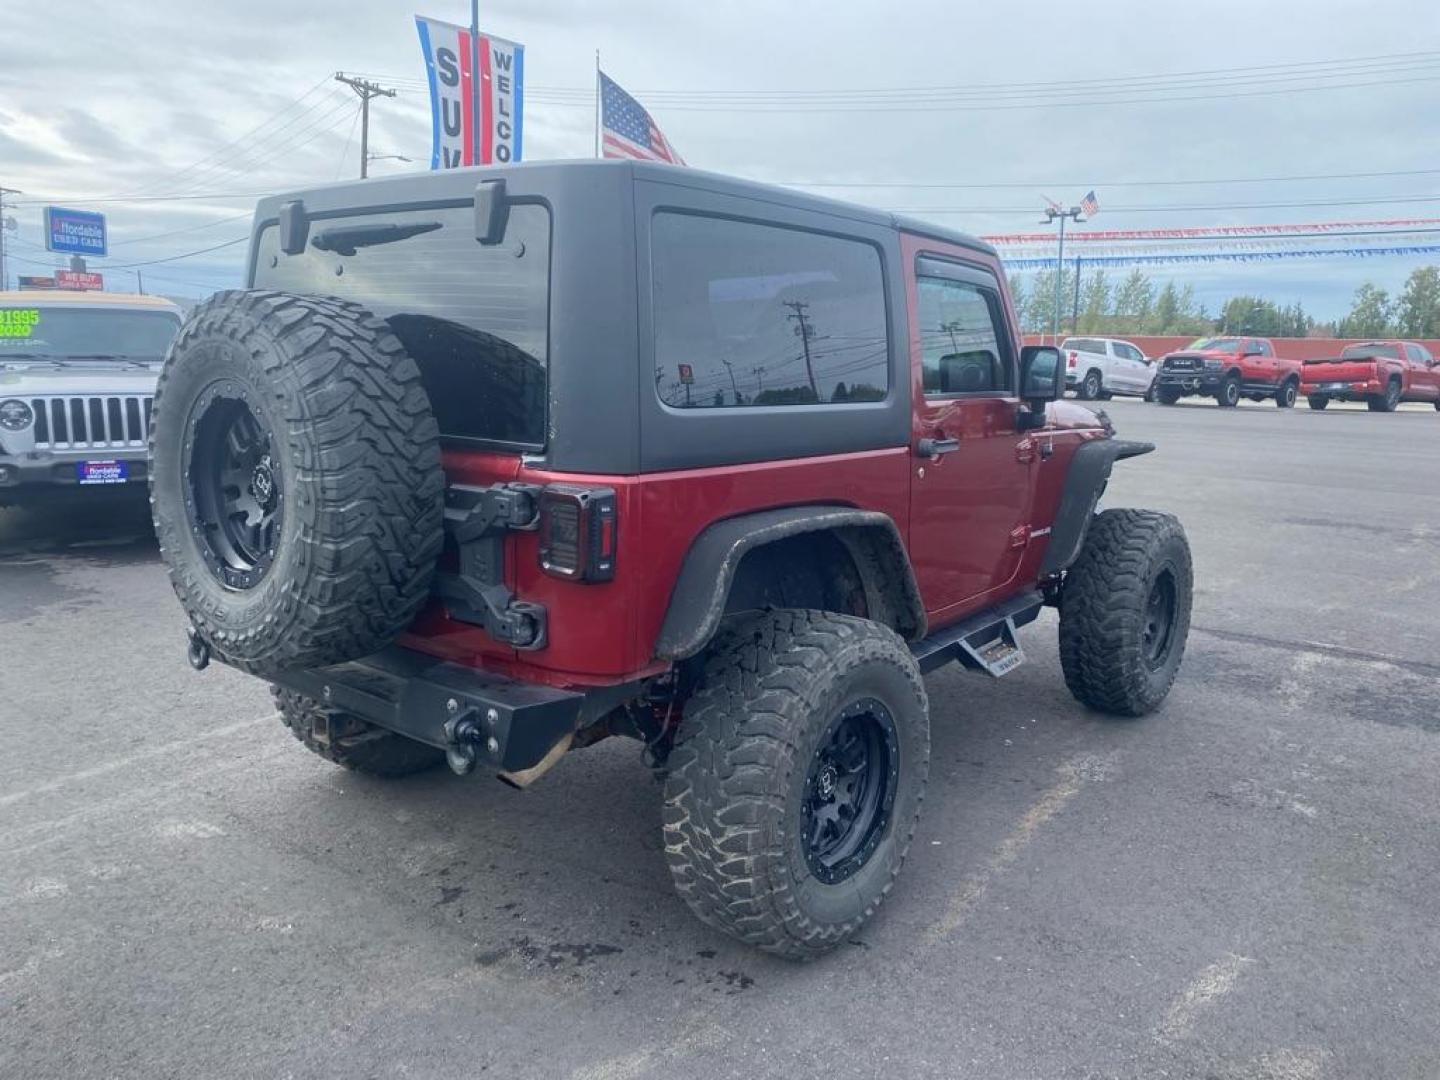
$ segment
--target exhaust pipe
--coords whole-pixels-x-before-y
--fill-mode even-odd
[[[502,771],[497,774],[498,779],[510,786],[522,790],[528,787],[553,767],[570,749],[575,737],[573,731],[555,743],[539,762],[529,768],[512,772]]]

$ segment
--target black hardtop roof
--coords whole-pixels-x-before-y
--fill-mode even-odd
[[[402,206],[467,196],[482,179],[500,176],[521,178],[527,174],[564,173],[571,179],[587,171],[612,173],[627,169],[633,178],[771,202],[794,209],[807,210],[921,235],[996,256],[995,248],[971,235],[921,220],[849,202],[810,194],[793,189],[691,168],[658,163],[611,159],[570,159],[396,174],[301,189],[262,198],[256,205],[256,224],[276,218],[283,203],[301,198],[310,213],[335,213],[343,210],[385,206]]]

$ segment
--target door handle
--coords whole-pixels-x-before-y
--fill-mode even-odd
[[[915,451],[917,456],[934,460],[947,453],[958,451],[961,445],[960,438],[934,438],[926,437],[918,440]]]

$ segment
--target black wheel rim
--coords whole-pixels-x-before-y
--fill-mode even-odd
[[[822,734],[807,773],[802,806],[801,843],[808,868],[815,877],[826,884],[833,884],[852,876],[866,864],[886,832],[894,802],[899,768],[898,741],[894,721],[888,709],[876,699],[866,698],[851,703],[833,719]]]
[[[1144,613],[1143,649],[1146,662],[1152,669],[1162,667],[1169,654],[1174,635],[1173,631],[1177,610],[1177,591],[1173,574],[1167,569],[1157,576],[1149,593]]]
[[[284,494],[277,442],[265,421],[253,409],[249,393],[236,385],[224,383],[211,387],[191,408],[185,451],[186,508],[190,527],[212,574],[228,588],[247,591],[261,582],[272,564],[283,523]]]

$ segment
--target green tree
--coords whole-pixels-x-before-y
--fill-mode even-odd
[[[1106,331],[1110,315],[1111,295],[1111,288],[1104,270],[1100,269],[1092,272],[1083,278],[1081,288],[1081,306],[1079,318],[1079,331],[1083,333],[1097,333]]]
[[[1180,295],[1173,281],[1168,281],[1156,299],[1147,329],[1152,334],[1167,334],[1174,333],[1180,321]]]
[[[1411,273],[1397,305],[1396,313],[1399,332],[1411,337],[1424,338],[1440,336],[1440,267],[1432,266],[1418,268]]]
[[[1052,268],[1036,272],[1029,288],[1024,329],[1034,333],[1047,334],[1051,332],[1055,307],[1055,272]],[[1060,328],[1062,337],[1069,329],[1073,288],[1073,272],[1068,265],[1060,273]]]
[[[1340,337],[1351,338],[1366,338],[1382,336],[1390,332],[1393,316],[1393,307],[1387,291],[1367,281],[1356,290],[1350,312],[1338,323],[1337,332]]]
[[[1137,333],[1147,324],[1154,301],[1154,287],[1148,276],[1138,269],[1134,269],[1115,291],[1113,326],[1116,333]]]
[[[1273,302],[1254,296],[1236,296],[1228,299],[1222,308],[1220,319],[1222,332],[1233,334],[1250,334],[1262,336],[1289,336],[1292,316]]]

